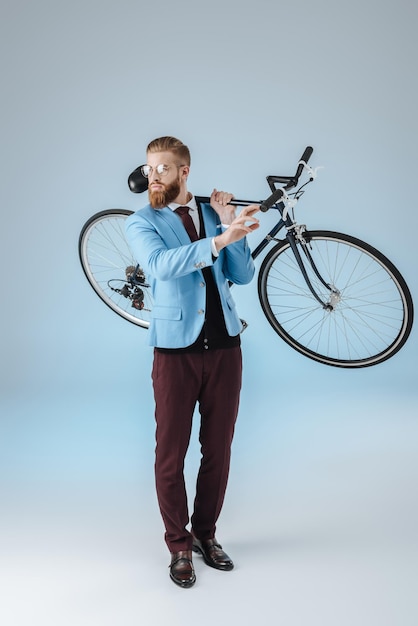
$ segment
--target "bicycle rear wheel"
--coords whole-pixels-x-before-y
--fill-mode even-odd
[[[413,303],[408,286],[398,270],[384,255],[368,244],[348,235],[325,231],[313,231],[304,233],[312,259],[320,275],[331,290],[321,282],[303,252],[302,243],[298,245],[309,279],[316,292],[329,307],[325,310],[314,297],[308,287],[288,241],[281,242],[270,251],[263,261],[259,274],[258,289],[261,306],[269,322],[282,339],[293,348],[309,358],[327,365],[349,368],[359,368],[375,365],[388,359],[398,352],[408,339],[413,324]]]
[[[81,231],[79,239],[79,256],[82,267],[88,281],[100,299],[116,313],[130,322],[144,328],[149,328],[152,299],[150,288],[142,271],[136,262],[125,238],[125,220],[133,212],[122,209],[112,209],[97,213],[86,222]]]

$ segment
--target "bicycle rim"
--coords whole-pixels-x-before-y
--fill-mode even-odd
[[[411,331],[413,320],[413,305],[411,296],[405,281],[394,265],[381,253],[369,245],[353,237],[335,232],[313,231],[306,234],[312,259],[325,282],[332,287],[332,292],[321,283],[301,250],[310,281],[321,300],[329,305],[329,310],[324,309],[313,296],[307,285],[288,241],[284,241],[273,248],[265,258],[260,269],[258,288],[261,305],[268,320],[274,329],[286,343],[305,356],[327,365],[350,368],[366,367],[383,362],[397,353],[406,341]]]
[[[125,238],[125,220],[133,212],[117,208],[97,213],[88,220],[81,230],[79,241],[79,255],[82,267],[88,281],[96,293],[106,305],[123,318],[136,325],[145,328],[149,328],[152,299],[150,291],[145,279],[136,286],[136,290],[129,282],[127,275],[137,264]]]

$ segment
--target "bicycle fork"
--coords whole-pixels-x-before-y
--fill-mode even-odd
[[[307,285],[312,294],[325,311],[332,312],[341,300],[341,295],[338,289],[326,282],[317,268],[313,258],[309,249],[309,242],[304,238],[302,228],[295,224],[290,225],[292,226],[288,226],[288,232],[286,238],[295,256],[297,262]],[[324,302],[318,294],[313,286],[306,270],[305,264],[299,250],[298,241],[313,272],[324,287],[330,292],[328,301]]]
[[[341,294],[335,287],[326,282],[318,270],[308,247],[309,243],[304,237],[305,227],[299,225],[292,221],[288,214],[283,220],[284,203],[281,202],[276,205],[282,216],[278,223],[274,226],[266,236],[255,249],[252,254],[253,260],[257,257],[271,241],[281,241],[275,238],[275,237],[280,230],[285,227],[287,230],[287,234],[286,238],[294,254],[296,260],[306,283],[311,293],[324,310],[330,312],[334,310],[341,299]],[[306,270],[305,264],[300,253],[298,243],[302,248],[306,257],[307,261],[318,279],[330,293],[328,302],[324,302],[318,294],[313,286]]]

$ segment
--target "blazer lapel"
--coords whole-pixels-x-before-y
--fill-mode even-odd
[[[179,217],[168,207],[164,207],[163,209],[157,210],[155,211],[155,215],[157,220],[156,224],[164,224],[163,228],[167,227],[171,229],[177,237],[182,245],[190,243],[190,240]]]
[[[155,216],[155,226],[163,231],[167,228],[171,229],[182,245],[190,243],[190,240],[179,217],[168,207],[164,207],[163,209],[153,210],[153,216]],[[201,221],[202,219],[201,237],[213,237],[221,232],[218,227],[220,221],[215,212],[207,203],[198,203],[198,209]]]
[[[217,225],[221,223],[215,212],[209,204],[203,203],[198,203],[198,207],[199,211],[203,224],[203,231],[202,236],[211,237],[215,236],[221,232]]]

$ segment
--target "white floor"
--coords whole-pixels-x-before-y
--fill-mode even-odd
[[[218,528],[218,538],[237,565],[232,572],[217,572],[195,557],[197,584],[186,591],[175,586],[168,577],[169,556],[162,539],[162,528],[153,490],[151,449],[137,469],[142,479],[133,481],[134,472],[100,478],[83,477],[82,457],[77,480],[69,480],[55,462],[58,479],[54,480],[52,463],[45,461],[43,477],[39,471],[11,476],[3,493],[0,541],[0,623],[5,626],[148,626],[196,624],[203,626],[218,624],[305,626],[415,626],[418,622],[418,509],[417,502],[418,464],[416,452],[417,430],[413,405],[396,400],[385,418],[375,416],[366,404],[362,415],[354,417],[351,411],[342,409],[338,419],[306,416],[282,426],[278,440],[266,441],[261,427],[257,436],[250,436],[245,421],[237,434],[228,496]],[[193,466],[197,458],[192,456],[187,470],[192,485]],[[126,453],[134,463],[134,449],[126,449]],[[72,459],[73,470],[77,467],[77,458]],[[114,461],[109,454],[108,465]]]

